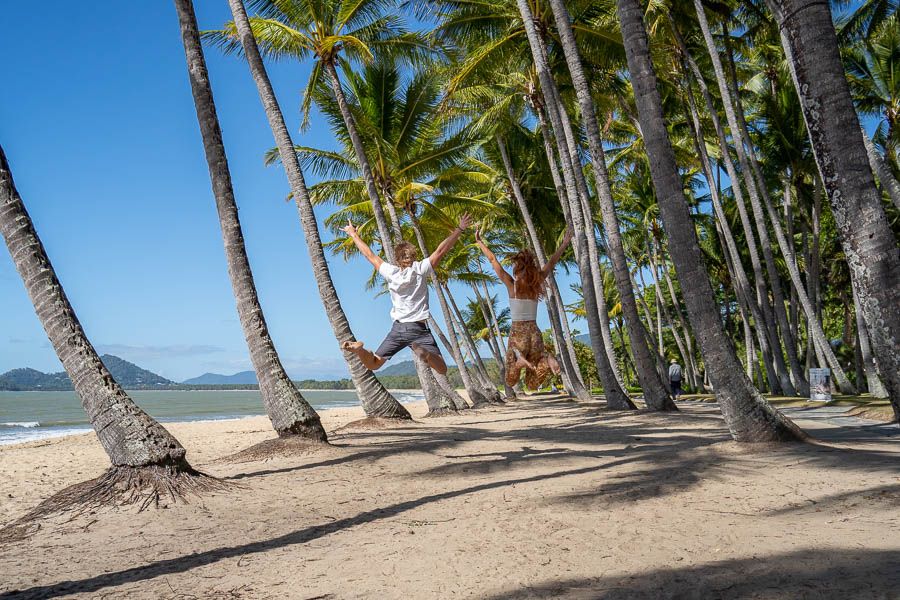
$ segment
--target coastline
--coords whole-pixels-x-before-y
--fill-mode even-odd
[[[0,448],[25,443],[84,434],[93,430],[79,406],[74,412],[70,410],[70,416],[51,416],[34,414],[5,416],[0,409]],[[140,404],[166,427],[181,423],[213,422],[251,417],[266,417],[261,403],[251,413],[231,406],[216,407],[214,402],[205,406],[185,407],[184,410],[195,410],[195,414],[160,415],[152,408],[162,408],[161,404],[151,407],[145,406],[137,399]],[[299,389],[301,393],[316,396],[329,396],[329,398],[306,398],[315,410],[321,414],[326,411],[343,408],[361,407],[355,390],[337,390]],[[388,389],[404,405],[423,400],[423,394],[420,389]],[[159,394],[193,394],[197,392],[186,390],[126,390],[146,395]],[[201,393],[219,395],[247,394],[248,390],[207,390]],[[55,394],[72,394],[72,399],[77,399],[73,392],[51,392]],[[17,395],[43,392],[9,392]],[[258,396],[254,396],[254,403],[258,403]],[[183,399],[173,404],[184,403]],[[253,394],[257,394],[256,390],[249,390]]]

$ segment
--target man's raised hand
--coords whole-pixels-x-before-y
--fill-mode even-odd
[[[357,236],[357,231],[355,227],[348,218],[348,224],[340,229],[351,238]]]
[[[458,228],[463,231],[469,227],[472,223],[472,218],[469,213],[464,213],[459,220]]]

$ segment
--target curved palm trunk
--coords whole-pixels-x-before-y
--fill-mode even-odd
[[[547,299],[547,308],[563,372],[566,376],[572,395],[582,401],[591,401],[590,392],[585,388],[577,368],[577,362],[573,361],[574,353],[570,342],[563,333],[558,303],[558,290],[555,280],[555,275],[551,273],[547,286],[549,293]],[[511,189],[523,220],[539,265],[542,269],[548,260],[542,245],[520,186],[514,172],[503,138],[497,135],[497,143]],[[607,346],[608,357],[612,364],[615,359],[614,355],[609,355],[612,349],[612,339]]]
[[[783,339],[794,381],[782,378],[781,385],[787,395],[796,395],[795,384],[808,393],[808,386],[798,360],[790,332],[780,280],[772,251],[762,205],[761,196],[767,196],[766,188],[757,183],[751,163],[753,159],[752,152],[738,118],[739,109],[734,89],[728,84],[723,65],[714,41],[700,0],[694,0],[695,9],[708,52],[711,57],[728,124],[731,131],[735,149],[749,197],[755,225],[772,293],[774,309],[775,321]],[[781,355],[781,344],[776,340],[774,350]],[[731,184],[739,185],[735,179]]]
[[[828,4],[806,0],[767,0],[780,28],[782,40],[800,100],[817,164],[827,193],[850,271],[860,302],[869,337],[893,407],[896,419],[900,422],[900,310],[900,252],[886,217],[868,160],[858,121],[844,73]]]
[[[467,348],[472,358],[474,369],[491,403],[503,403],[503,399],[495,384],[490,377],[485,364],[477,350],[477,344],[466,327],[465,323],[454,297],[448,287],[444,287],[445,296],[449,302],[451,310],[451,325],[458,333],[459,337]]]
[[[519,9],[539,77],[546,110],[553,131],[566,190],[565,197],[560,198],[561,202],[569,201],[569,211],[574,232],[574,248],[585,301],[586,319],[594,352],[594,357],[606,398],[608,407],[615,409],[631,409],[635,406],[617,381],[603,346],[599,309],[592,276],[587,236],[589,231],[578,203],[579,194],[573,166],[574,162],[565,139],[565,132],[554,93],[555,84],[544,57],[543,43],[537,33],[527,0],[516,0]],[[544,136],[550,135],[550,131],[544,129]]]
[[[394,262],[392,238],[378,194],[374,178],[355,120],[350,111],[333,59],[323,59],[323,64],[328,75],[340,111],[353,146],[362,174],[366,187],[367,193],[373,208],[373,212],[385,255],[390,262]],[[228,0],[232,4],[237,0]]]
[[[753,299],[753,293],[747,274],[741,261],[739,251],[721,202],[718,186],[713,184],[713,173],[702,132],[702,126],[689,82],[685,86],[690,116],[689,123],[710,193],[716,218],[724,241],[723,248],[729,272],[733,280],[739,307],[744,317],[744,329],[747,348],[747,373],[752,382],[753,369],[751,359],[756,359],[752,351],[752,340],[750,336],[750,326],[748,316],[752,316],[755,325],[754,329],[760,346],[764,367],[771,385],[778,380],[774,369],[765,328],[765,322],[759,306]]]
[[[758,306],[757,328],[761,327],[767,339],[764,345],[761,344],[769,385],[773,393],[779,394],[791,390],[792,386],[781,351],[772,307],[768,298],[768,292],[753,226],[746,210],[746,204],[740,184],[740,179],[730,154],[725,132],[713,103],[712,98],[701,71],[683,43],[677,31],[673,26],[675,36],[698,85],[717,136],[722,155],[722,161],[732,186],[735,202],[747,242],[747,247],[754,276],[755,292],[755,303],[752,295],[747,294],[747,301]],[[739,262],[739,254],[734,254],[735,262]]]
[[[648,407],[657,410],[677,410],[656,371],[654,357],[641,341],[645,337],[640,330],[643,326],[639,317],[626,259],[617,216],[615,211],[600,133],[593,102],[570,21],[570,17],[563,0],[551,0],[550,4],[554,15],[564,54],[576,93],[592,159],[593,170],[607,242],[607,252],[612,265],[626,326],[633,341],[632,346],[637,374]]]
[[[887,392],[878,374],[877,366],[871,351],[867,328],[861,310],[858,295],[854,288],[853,293],[854,307],[858,332],[858,340],[859,352],[869,393],[876,398],[887,398]]]
[[[878,177],[883,189],[887,191],[895,207],[900,211],[900,184],[895,177],[881,155],[877,151],[871,140],[864,130],[861,129],[869,163],[873,171]]]
[[[87,337],[59,281],[15,185],[4,151],[0,146],[0,229],[16,268],[22,278],[37,315],[53,347],[72,383],[93,428],[114,467],[146,467],[161,466],[183,471],[192,470],[185,459],[185,449],[166,429],[136,405],[110,374]]]
[[[482,297],[477,285],[473,283],[472,288],[475,293],[477,302],[487,329],[487,344],[491,350],[498,365],[502,382],[505,392],[507,398],[515,398],[517,395],[516,389],[510,387],[507,381],[507,374],[503,352],[500,347],[496,337],[495,330],[487,307],[491,301]],[[496,330],[499,334],[499,327]]]
[[[727,425],[735,440],[745,442],[800,440],[804,437],[802,431],[772,407],[760,396],[744,373],[730,341],[722,328],[718,310],[704,263],[663,116],[662,106],[652,65],[641,5],[637,0],[617,0],[618,13],[644,141],[650,160],[651,174],[658,199],[662,220],[669,239],[669,247],[679,280],[686,289],[693,290],[685,298],[690,319],[695,328],[706,365],[706,372],[714,388]]]
[[[258,380],[260,392],[268,415],[279,436],[297,435],[321,441],[327,440],[317,414],[298,391],[286,373],[269,334],[254,282],[244,243],[225,150],[191,0],[175,0],[190,78],[190,82],[223,236],[229,275],[236,300],[239,318]]]
[[[253,77],[279,150],[280,157],[288,177],[302,227],[318,290],[331,326],[337,340],[344,341],[355,339],[333,284],[303,174],[292,141],[250,28],[245,9],[239,0],[230,0],[234,21]],[[407,419],[411,418],[408,412],[383,386],[367,368],[351,353],[344,351],[344,357],[366,414],[370,417]]]

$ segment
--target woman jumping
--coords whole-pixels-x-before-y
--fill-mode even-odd
[[[472,223],[469,214],[463,214],[458,225],[426,260],[416,261],[418,252],[411,243],[403,241],[395,246],[394,252],[397,265],[393,265],[378,257],[359,236],[355,227],[350,221],[342,229],[352,240],[363,255],[387,281],[392,303],[391,317],[394,321],[390,332],[374,353],[364,347],[363,341],[346,341],[341,344],[341,348],[355,353],[369,370],[377,370],[402,349],[410,347],[419,358],[440,374],[446,374],[447,367],[427,322],[430,317],[427,278],[453,246],[463,232]]]
[[[505,361],[506,371],[506,383],[512,387],[518,383],[522,369],[526,369],[525,382],[529,389],[536,390],[543,386],[551,373],[555,375],[561,371],[555,358],[546,352],[541,333],[536,323],[538,301],[544,294],[544,282],[553,270],[572,238],[571,230],[567,229],[563,242],[543,268],[539,268],[534,253],[527,249],[522,250],[511,257],[513,276],[506,271],[493,253],[482,240],[479,231],[475,234],[476,243],[488,259],[497,275],[508,290],[512,323],[509,338],[508,349]]]

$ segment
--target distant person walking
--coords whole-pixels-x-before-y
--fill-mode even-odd
[[[668,370],[668,374],[673,395],[676,398],[681,395],[682,391],[681,387],[682,377],[682,368],[675,359],[672,359]]]

